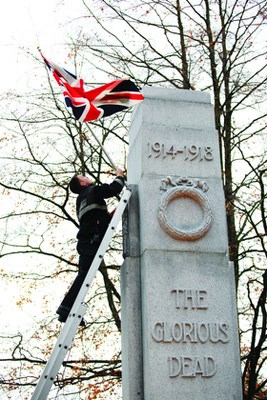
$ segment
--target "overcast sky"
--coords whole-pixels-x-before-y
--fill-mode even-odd
[[[8,0],[1,6],[0,21],[0,41],[1,57],[0,70],[1,74],[0,85],[0,90],[13,89],[18,85],[22,85],[26,74],[28,75],[34,66],[31,57],[29,57],[29,62],[19,54],[18,47],[29,48],[33,53],[40,46],[47,57],[60,64],[60,60],[54,60],[55,56],[59,54],[59,48],[67,39],[68,34],[74,29],[77,22],[74,18],[81,15],[82,4],[79,0],[74,1],[66,0]]]

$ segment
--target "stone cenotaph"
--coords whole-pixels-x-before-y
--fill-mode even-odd
[[[126,222],[124,247],[125,259],[121,272],[122,300],[122,386],[123,400],[241,400],[241,378],[236,303],[233,264],[229,263],[225,205],[221,175],[218,137],[214,125],[213,108],[208,94],[194,91],[145,87],[143,93],[146,100],[134,111],[129,136],[128,181],[133,193],[129,204]]]

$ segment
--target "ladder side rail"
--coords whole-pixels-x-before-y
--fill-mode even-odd
[[[53,384],[56,376],[66,356],[67,352],[71,349],[72,343],[80,322],[79,318],[73,319],[68,318],[62,329],[59,337],[53,349],[49,359],[40,377],[37,385],[32,396],[32,400],[44,400],[46,399]],[[84,310],[80,314],[84,314],[87,308],[83,305]]]
[[[131,195],[130,189],[126,188],[122,196],[103,239],[93,261],[74,303],[67,320],[62,329],[59,337],[41,376],[32,396],[32,400],[46,400],[52,385],[68,351],[71,348],[74,337],[81,320],[84,315],[87,308],[83,302],[86,295],[106,252],[113,235],[120,221],[122,215],[127,205]]]

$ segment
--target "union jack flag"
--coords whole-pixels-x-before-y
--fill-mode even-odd
[[[76,119],[80,122],[86,122],[99,119],[99,118],[108,116],[126,109],[139,103],[145,99],[137,87],[131,80],[127,79],[116,80],[94,89],[86,91],[84,88],[84,80],[76,76],[65,69],[46,59],[40,51],[42,57],[59,85],[63,88],[63,92],[65,99],[66,105],[71,108]]]

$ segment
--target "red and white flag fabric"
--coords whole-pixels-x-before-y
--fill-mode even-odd
[[[86,122],[96,120],[102,117],[108,116],[126,109],[139,103],[145,99],[135,84],[131,80],[127,79],[116,80],[91,90],[86,91],[84,88],[84,83],[83,79],[76,76],[65,69],[52,62],[47,60],[41,52],[42,56],[48,68],[49,68],[57,82],[63,89],[66,105],[71,108],[76,119],[80,122]]]

